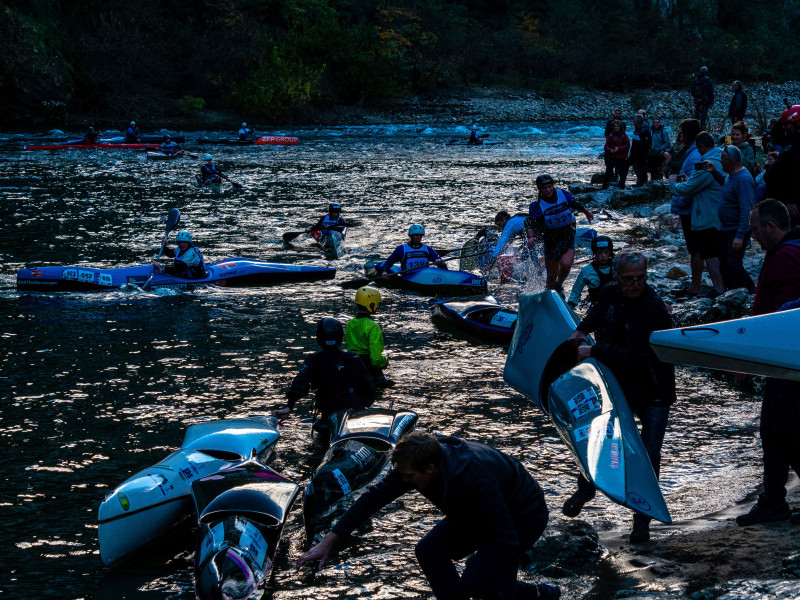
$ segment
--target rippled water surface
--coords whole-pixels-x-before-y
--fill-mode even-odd
[[[192,531],[179,533],[125,569],[106,569],[98,557],[96,514],[103,495],[133,473],[155,463],[179,446],[186,426],[199,421],[262,414],[283,402],[285,391],[306,354],[315,350],[314,323],[322,316],[350,317],[353,294],[339,284],[359,274],[366,259],[388,256],[414,221],[425,224],[428,242],[437,248],[457,248],[501,209],[524,210],[532,197],[532,179],[546,171],[562,182],[585,180],[598,169],[602,130],[597,122],[493,126],[491,138],[503,144],[476,148],[444,145],[458,131],[422,125],[286,131],[302,138],[298,147],[201,148],[188,142],[187,149],[200,155],[208,151],[243,191],[226,186],[220,195],[196,190],[188,184],[199,161],[188,158],[152,164],[135,150],[21,152],[22,136],[0,138],[0,313],[3,319],[0,350],[2,477],[0,532],[4,554],[0,591],[17,598],[194,598],[191,570]],[[379,315],[392,361],[387,374],[399,384],[384,393],[377,405],[417,410],[421,427],[491,443],[523,461],[546,490],[554,520],[574,484],[573,460],[542,413],[502,382],[503,348],[471,344],[433,327],[425,297],[387,290]],[[244,256],[294,263],[325,264],[318,250],[306,244],[285,252],[279,243],[283,232],[303,229],[326,211],[327,202],[341,202],[345,216],[356,221],[335,280],[255,289],[211,288],[162,296],[134,291],[50,294],[16,292],[15,273],[22,266],[70,264],[105,267],[149,263],[157,254],[167,212],[175,206],[208,260]],[[742,499],[758,484],[757,400],[705,375],[680,369],[679,398],[667,436],[661,484],[676,521],[716,510]],[[277,598],[405,598],[431,595],[413,557],[413,545],[438,517],[436,510],[411,494],[390,507],[319,576],[289,569],[305,545],[299,501],[291,515],[268,594]],[[309,442],[308,400],[282,430],[274,466],[299,484],[307,481],[321,455]],[[604,531],[625,530],[631,521],[629,511],[600,498],[585,512],[585,519]],[[499,299],[514,303],[517,287],[492,283],[490,289]],[[596,229],[618,236],[626,224],[599,219]],[[577,595],[588,583],[560,581]]]

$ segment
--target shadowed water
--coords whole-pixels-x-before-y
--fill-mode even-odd
[[[224,188],[219,195],[189,186],[199,161],[189,158],[152,163],[139,151],[93,150],[21,153],[22,137],[0,138],[0,313],[3,319],[0,349],[2,476],[0,534],[5,552],[0,588],[12,598],[193,598],[191,530],[173,535],[153,553],[117,570],[103,567],[98,554],[96,516],[104,494],[135,472],[162,459],[180,445],[186,426],[199,421],[262,414],[283,403],[285,391],[306,354],[315,350],[314,325],[321,316],[350,317],[353,293],[339,284],[358,275],[365,260],[387,256],[415,221],[426,225],[428,243],[440,249],[458,248],[499,210],[524,211],[532,198],[534,177],[548,171],[560,182],[586,180],[599,169],[602,129],[595,123],[497,125],[489,130],[500,145],[482,147],[448,146],[444,143],[467,131],[420,125],[284,131],[301,137],[300,146],[233,148],[185,146],[195,154],[212,153],[224,172],[247,189]],[[554,520],[573,487],[576,470],[570,455],[543,414],[502,381],[503,348],[474,345],[437,330],[431,323],[426,297],[387,290],[378,318],[390,353],[389,376],[399,384],[384,393],[377,405],[418,411],[422,428],[490,443],[523,461],[544,487]],[[294,263],[325,264],[320,251],[300,239],[295,250],[282,250],[281,233],[303,229],[324,213],[329,202],[342,203],[346,217],[355,221],[335,280],[252,289],[211,288],[160,295],[127,290],[92,293],[19,293],[14,288],[15,271],[23,266],[66,264],[106,267],[147,263],[156,258],[168,209],[176,207],[208,260],[242,256]],[[761,471],[756,431],[758,401],[702,373],[680,369],[678,398],[665,444],[661,484],[674,519],[684,519],[734,504],[756,488]],[[410,494],[384,510],[320,575],[289,568],[305,546],[299,502],[293,510],[267,593],[276,598],[401,598],[431,596],[413,556],[413,545],[440,516],[426,501]],[[321,457],[309,437],[307,400],[284,426],[273,465],[290,479],[304,485]],[[602,531],[628,530],[631,512],[598,497],[583,517]],[[518,288],[490,283],[490,290],[501,300],[514,303]],[[627,223],[598,220],[597,230],[618,237]],[[588,584],[577,579],[558,583],[577,592]]]

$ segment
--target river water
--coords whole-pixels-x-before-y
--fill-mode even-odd
[[[315,350],[314,325],[320,317],[353,315],[352,292],[339,284],[360,274],[365,260],[389,255],[413,222],[426,225],[426,241],[436,248],[457,248],[501,209],[526,210],[537,174],[549,172],[561,183],[588,179],[600,166],[602,123],[523,123],[491,126],[491,139],[504,143],[480,148],[444,144],[467,130],[425,125],[304,129],[271,133],[299,135],[302,143],[293,147],[185,147],[198,155],[210,150],[223,171],[247,189],[224,188],[219,196],[188,185],[199,161],[188,158],[154,164],[134,150],[19,152],[25,136],[0,136],[0,314],[3,318],[0,351],[2,475],[0,541],[4,551],[0,595],[17,598],[192,598],[192,532],[177,533],[157,550],[120,569],[103,568],[98,552],[96,516],[104,494],[135,472],[157,462],[179,446],[186,426],[200,421],[263,414],[282,404],[286,389],[306,355]],[[546,491],[554,523],[560,520],[560,506],[573,489],[575,469],[569,453],[541,412],[503,382],[504,348],[463,341],[433,327],[425,296],[387,290],[379,315],[391,361],[387,373],[398,385],[384,392],[377,405],[418,411],[422,428],[493,444],[524,462]],[[338,202],[358,226],[350,230],[347,255],[336,262],[336,280],[253,289],[212,288],[162,295],[129,290],[98,293],[22,293],[15,290],[15,272],[22,266],[68,264],[107,267],[150,262],[157,253],[167,212],[176,206],[207,260],[244,256],[294,263],[325,264],[318,250],[308,245],[284,252],[280,234],[304,228],[325,212],[328,202]],[[665,442],[662,487],[674,519],[686,519],[740,502],[759,484],[758,400],[702,373],[679,368],[679,397]],[[294,506],[266,595],[277,598],[394,598],[431,597],[413,556],[413,545],[438,517],[436,510],[411,494],[385,510],[321,575],[289,568],[305,547],[300,501]],[[309,443],[308,400],[283,427],[273,466],[298,483],[306,483],[321,454]],[[631,512],[598,498],[583,517],[602,532],[628,532]],[[598,574],[557,579],[568,597],[591,597]],[[490,292],[512,304],[519,288],[490,282]],[[619,238],[627,223],[598,219],[595,228]],[[188,137],[219,136],[225,132],[198,132]]]

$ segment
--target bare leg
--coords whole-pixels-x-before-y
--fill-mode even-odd
[[[718,257],[706,259],[705,263],[709,273],[715,292],[720,293],[724,292],[724,286],[720,268],[720,261]]]
[[[691,272],[691,285],[687,292],[694,294],[699,294],[701,290],[700,285],[701,287],[702,276],[706,262],[701,257],[699,253],[692,253],[690,262]]]
[[[560,260],[545,260],[546,274],[546,289],[556,290],[558,277],[560,269]]]
[[[563,284],[570,272],[574,261],[575,249],[570,249],[562,255],[559,261],[559,265],[558,278],[556,282],[556,289],[563,289]]]

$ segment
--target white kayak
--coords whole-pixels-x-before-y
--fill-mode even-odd
[[[181,447],[157,464],[133,475],[107,495],[100,505],[98,513],[98,534],[101,559],[106,566],[124,557],[166,533],[192,514],[193,508],[190,485],[193,481],[243,462],[253,455],[262,460],[270,455],[278,439],[277,420],[273,417],[222,420],[193,425],[188,428]]]
[[[559,295],[550,290],[542,293],[521,295],[516,329],[509,350],[504,370],[505,381],[540,407],[548,414],[573,455],[581,472],[613,501],[664,522],[672,522],[668,510],[633,417],[621,388],[608,368],[592,359],[578,363],[574,344],[567,341],[580,321]]]
[[[322,249],[325,256],[328,260],[335,260],[341,258],[345,252],[345,240],[347,232],[347,227],[341,232],[330,230],[324,233],[318,230],[311,231],[311,235]]]
[[[202,185],[195,177],[191,181],[193,186],[199,189],[203,189],[210,190],[216,193],[221,193],[222,183],[220,182],[211,183],[207,185]]]
[[[800,339],[797,334],[800,329],[800,308],[769,314],[695,326],[654,332],[650,338],[650,343],[659,359],[663,361],[729,371],[800,381]]]

